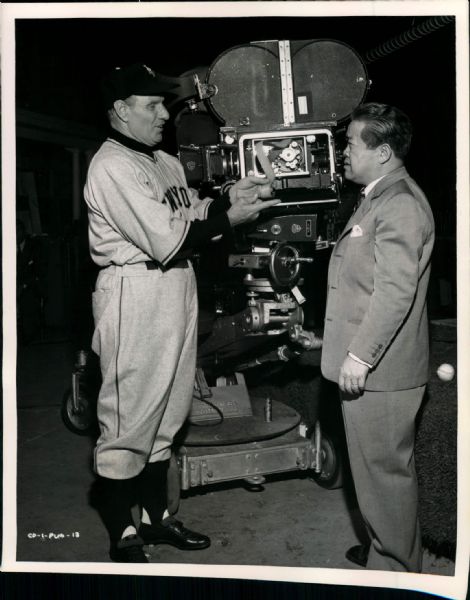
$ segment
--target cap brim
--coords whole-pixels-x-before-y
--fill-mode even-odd
[[[137,87],[133,93],[133,95],[155,95],[166,94],[169,92],[174,91],[178,87],[178,83],[172,78],[158,75],[153,82],[148,82],[148,85],[144,85],[141,87]]]
[[[146,81],[140,82],[140,85],[130,84],[124,85],[117,75],[114,82],[112,79],[104,79],[101,84],[102,97],[107,109],[111,107],[117,99],[124,99],[132,95],[141,96],[163,96],[167,99],[177,97],[178,93],[179,83],[177,79],[167,76],[158,74]]]
[[[177,88],[177,84],[168,84],[164,83],[160,85],[160,84],[153,86],[145,86],[141,88],[137,88],[132,95],[139,95],[146,96],[166,94],[173,91]]]

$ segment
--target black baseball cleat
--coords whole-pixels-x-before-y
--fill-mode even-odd
[[[150,525],[141,523],[138,532],[139,536],[143,539],[145,544],[168,544],[182,550],[197,550],[204,549],[210,546],[210,538],[202,534],[190,530],[184,527],[182,523],[171,516],[160,523]]]
[[[346,558],[351,562],[357,565],[362,567],[366,567],[369,551],[369,546],[364,545],[356,545],[350,548],[346,553]]]
[[[125,563],[147,563],[149,562],[144,552],[143,548],[144,542],[141,537],[133,534],[120,539],[117,543],[111,545],[110,557],[114,562]]]

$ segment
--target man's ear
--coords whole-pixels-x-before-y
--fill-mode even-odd
[[[127,122],[128,118],[128,109],[129,107],[127,103],[123,100],[118,99],[114,103],[114,109],[116,114],[119,118],[121,120]]]
[[[385,164],[387,162],[391,159],[393,155],[393,151],[390,146],[389,144],[381,144],[377,149],[378,151],[379,161],[381,164]]]

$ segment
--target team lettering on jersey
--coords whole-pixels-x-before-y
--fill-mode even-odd
[[[184,206],[186,208],[190,208],[191,204],[186,187],[170,186],[167,190],[162,201],[163,204],[168,204],[172,211],[175,212]]]

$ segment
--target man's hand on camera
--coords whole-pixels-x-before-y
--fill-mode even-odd
[[[239,180],[230,188],[229,193],[230,200],[232,204],[241,198],[252,198],[254,197],[262,199],[272,198],[274,183],[265,177],[249,176]]]
[[[281,200],[261,200],[255,196],[250,197],[243,197],[236,200],[227,212],[227,215],[232,226],[240,225],[240,224],[256,220],[260,212],[265,209],[278,204]]]
[[[281,200],[262,200],[261,198],[272,198],[272,185],[265,177],[261,178],[260,177],[250,176],[237,181],[230,189],[229,193],[232,206],[227,212],[231,226],[235,226],[247,222],[254,221],[262,210],[278,204]]]

